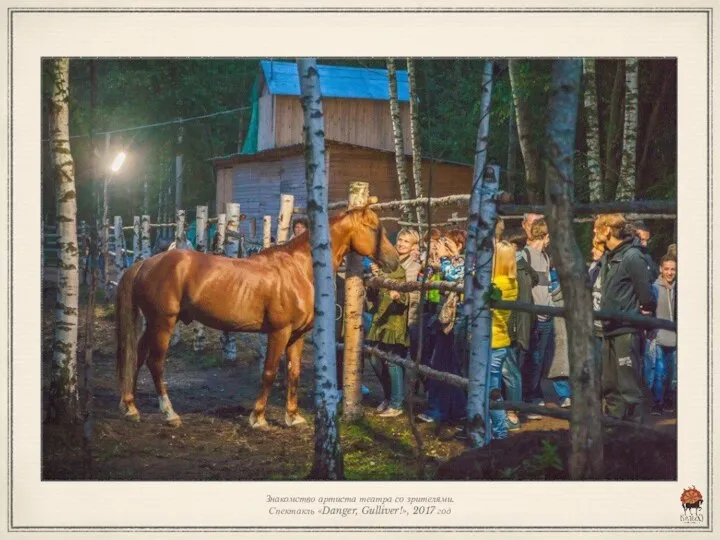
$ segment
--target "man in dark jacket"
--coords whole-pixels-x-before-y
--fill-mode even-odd
[[[651,282],[655,282],[659,275],[659,271],[658,267],[653,260],[648,250],[648,243],[651,236],[651,233],[647,225],[642,221],[636,221],[632,222],[628,222],[626,226],[628,233],[632,235],[632,245],[638,249],[642,255],[648,267],[651,277]]]
[[[625,313],[650,315],[655,311],[656,303],[652,290],[651,276],[644,257],[638,248],[632,245],[632,237],[627,234],[625,218],[620,214],[605,214],[597,217],[594,226],[594,242],[605,246],[601,272],[601,306],[603,310],[616,311]],[[642,354],[638,329],[617,321],[603,321],[603,340],[602,387],[607,414],[616,418],[643,422],[643,393],[641,381],[641,364]]]

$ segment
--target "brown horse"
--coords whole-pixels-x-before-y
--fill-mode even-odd
[[[118,286],[116,303],[117,371],[121,396],[120,406],[129,420],[140,420],[134,398],[139,370],[146,361],[158,394],[160,409],[169,424],[180,425],[180,418],[172,407],[163,378],[164,360],[175,324],[179,320],[187,324],[193,320],[222,331],[264,333],[268,335],[267,351],[259,394],[249,421],[252,427],[266,427],[265,410],[268,395],[277,372],[281,354],[285,352],[289,366],[285,423],[290,426],[306,422],[298,413],[297,394],[304,334],[312,328],[314,317],[314,296],[313,273],[308,232],[284,244],[269,248],[247,259],[232,259],[186,250],[172,250],[138,262],[125,272]],[[370,257],[386,269],[396,269],[399,256],[388,239],[377,215],[366,207],[348,211],[330,220],[331,247],[335,272],[346,254],[351,251]],[[140,311],[145,316],[146,328],[138,342]]]

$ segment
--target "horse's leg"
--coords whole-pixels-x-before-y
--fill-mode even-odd
[[[287,426],[291,426],[305,424],[306,420],[298,413],[297,393],[300,375],[303,347],[305,342],[302,335],[297,340],[289,345],[286,350],[288,365],[287,397],[285,421]]]
[[[249,421],[250,426],[254,428],[263,428],[267,427],[267,423],[265,419],[265,409],[270,390],[278,370],[280,356],[287,345],[291,333],[290,326],[268,334],[267,345],[267,353],[261,379],[261,386],[260,393],[256,401],[253,411],[250,416]]]
[[[147,363],[153,379],[158,397],[160,411],[165,415],[167,424],[176,427],[181,424],[181,420],[173,408],[167,392],[167,386],[163,378],[165,358],[173,331],[176,322],[174,318],[163,317],[156,320],[153,330],[150,334],[145,333],[149,336],[147,343],[148,349],[148,356]],[[151,328],[149,320],[147,329]]]
[[[121,399],[120,408],[125,414],[126,419],[137,422],[140,421],[140,414],[135,402],[135,397],[137,394],[137,385],[139,372],[146,360],[148,353],[148,340],[150,339],[148,335],[148,330],[146,330],[138,342],[137,347],[137,363],[133,379],[132,390],[132,394],[124,395]]]

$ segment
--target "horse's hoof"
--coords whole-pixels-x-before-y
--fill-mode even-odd
[[[136,423],[140,422],[140,416],[139,412],[134,412],[136,413],[125,413],[124,418],[129,421]]]
[[[264,417],[259,420],[253,411],[250,416],[249,420],[249,424],[251,428],[264,430],[268,429],[268,424]]]
[[[292,416],[287,413],[285,415],[285,422],[288,427],[291,427],[300,425],[307,424],[306,419],[299,414]]]
[[[167,424],[172,427],[179,427],[182,423],[181,418],[178,416],[174,416],[176,417],[168,418],[166,421]]]

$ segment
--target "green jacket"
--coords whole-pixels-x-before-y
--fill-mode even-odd
[[[408,293],[400,293],[399,300],[393,300],[390,296],[390,289],[380,289],[376,298],[369,298],[370,307],[369,311],[373,314],[373,320],[366,340],[392,345],[409,346],[408,325],[408,316],[409,298]],[[406,277],[405,269],[400,264],[396,270],[384,276],[389,279],[405,281]]]

